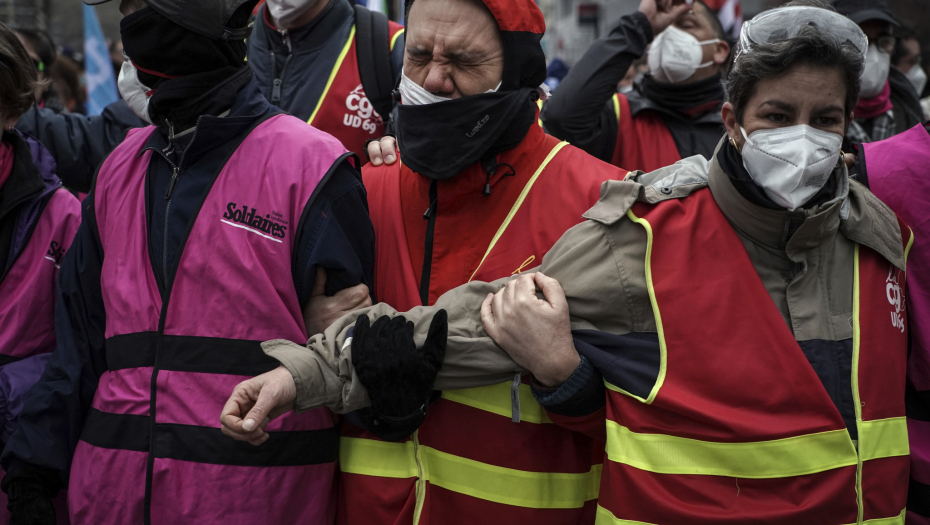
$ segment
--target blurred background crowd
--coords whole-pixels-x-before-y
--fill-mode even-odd
[[[119,37],[119,12],[114,5],[95,10],[100,20],[88,20],[94,11],[79,3],[66,0],[0,0],[0,19],[17,29],[43,76],[51,80],[50,85],[36,96],[41,105],[54,110],[85,114],[98,114],[111,97],[117,97],[115,86],[106,88],[102,106],[88,108],[88,87],[95,88],[93,77],[89,84],[86,68],[88,52],[87,39],[92,46],[98,44],[92,35],[99,30],[114,72],[115,79],[123,62],[122,47]],[[636,10],[640,0],[537,0],[538,5],[546,17],[547,31],[542,42],[549,65],[549,86],[554,89],[572,66],[598,38],[606,36],[619,18]],[[903,25],[896,29],[898,39],[891,65],[906,74],[916,63],[927,72],[930,68],[930,4],[920,0],[888,0],[888,5]],[[715,10],[725,29],[734,42],[742,23],[764,10],[784,4],[787,0],[708,0],[707,5]],[[391,19],[403,23],[403,0],[351,0],[384,13]],[[620,91],[631,89],[634,81],[649,69],[645,55],[633,64],[620,85]],[[926,118],[930,120],[930,85],[925,85],[921,93]]]

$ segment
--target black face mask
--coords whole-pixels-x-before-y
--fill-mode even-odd
[[[478,94],[453,100],[423,105],[400,105],[398,109],[397,134],[398,146],[402,152],[403,162],[416,172],[433,179],[440,180],[451,178],[482,159],[513,148],[521,142],[535,122],[537,93],[535,88],[523,88],[513,91]]]
[[[245,66],[246,42],[214,39],[198,34],[175,23],[150,7],[146,7],[123,18],[120,23],[120,31],[125,51],[139,71],[139,79],[147,86],[156,89],[166,80],[226,68],[241,68]]]

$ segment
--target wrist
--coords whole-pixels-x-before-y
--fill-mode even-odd
[[[557,387],[563,384],[575,371],[581,363],[581,359],[579,355],[572,344],[570,352],[565,352],[555,361],[548,366],[539,370],[533,372],[535,379],[544,386],[551,387]]]

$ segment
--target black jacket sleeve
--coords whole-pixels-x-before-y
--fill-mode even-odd
[[[346,159],[334,167],[308,208],[296,248],[295,281],[300,302],[304,304],[310,299],[316,278],[316,268],[321,267],[326,270],[327,280],[325,294],[333,295],[340,290],[363,283],[373,289],[374,231],[369,215],[366,192],[359,173]]]
[[[101,162],[123,139],[127,130],[131,128],[144,126],[147,124],[136,116],[125,101],[120,100],[106,107],[101,115],[93,116],[63,113],[59,114],[47,109],[40,109],[36,105],[20,118],[16,126],[18,130],[37,138],[51,153],[57,162],[57,173],[65,186],[75,191],[85,192],[89,191],[94,173]]]
[[[19,427],[8,442],[0,461],[6,471],[28,464],[49,469],[59,474],[63,482],[67,482],[72,456],[83,426],[84,416],[91,404],[101,375],[107,370],[104,343],[106,321],[100,283],[103,255],[94,214],[93,192],[82,203],[82,223],[60,267],[55,311],[56,347],[39,381],[28,393],[23,410],[19,416]]]
[[[606,37],[596,41],[572,68],[543,109],[541,117],[548,132],[560,139],[567,141],[599,159],[610,162],[616,141],[617,120],[610,100],[631,64],[645,53],[647,46],[653,39],[652,28],[645,14],[637,12],[621,18],[619,23]]]

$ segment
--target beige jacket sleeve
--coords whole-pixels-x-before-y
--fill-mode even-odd
[[[492,385],[511,380],[515,372],[525,372],[485,333],[480,316],[481,305],[486,296],[499,290],[511,277],[490,283],[472,282],[447,292],[432,306],[415,308],[402,314],[383,303],[346,315],[321,334],[313,336],[305,346],[282,340],[263,342],[264,351],[281,362],[291,373],[297,385],[297,411],[324,406],[338,413],[345,413],[369,406],[367,391],[357,378],[351,360],[351,338],[348,333],[358,315],[366,314],[372,322],[382,315],[401,315],[415,323],[415,341],[418,346],[424,342],[434,312],[442,308],[448,312],[449,334],[444,363],[433,386],[438,390],[464,389]],[[628,317],[622,285],[607,231],[608,227],[598,221],[587,221],[567,231],[546,256],[538,270],[560,281],[568,299],[573,329],[608,329],[619,318]]]

